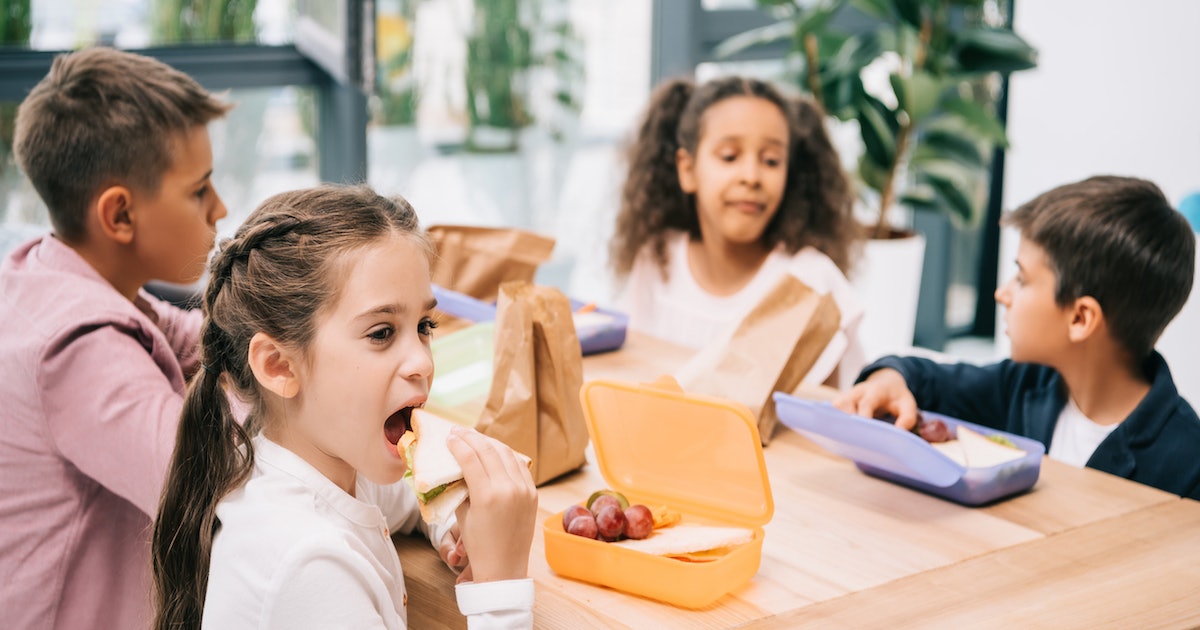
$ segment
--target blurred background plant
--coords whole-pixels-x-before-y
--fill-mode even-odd
[[[154,24],[153,32],[156,44],[229,42],[253,42],[257,33],[254,18],[257,0],[158,0],[155,5]]]
[[[778,22],[740,34],[720,44],[717,54],[726,55],[763,43],[790,40],[789,75],[796,84],[823,105],[828,114],[857,125],[863,148],[856,173],[875,237],[886,237],[894,227],[889,212],[897,202],[910,208],[940,211],[961,223],[971,224],[981,216],[988,193],[991,148],[1007,146],[1007,138],[996,108],[1001,92],[1003,74],[1036,67],[1036,50],[1004,24],[1008,21],[998,0],[758,0],[780,18]],[[846,7],[869,18],[871,27],[849,34],[837,26],[837,16]]]
[[[466,143],[468,150],[487,152],[512,152],[519,147],[519,132],[534,122],[536,111],[553,138],[560,138],[566,125],[565,117],[578,112],[582,80],[581,46],[572,29],[565,0],[474,0],[474,11],[466,39],[467,51],[465,76],[468,127]]]
[[[377,81],[376,90],[370,100],[372,120],[377,124],[409,126],[415,124],[419,91],[413,64],[414,37],[417,0],[383,0],[376,5],[376,37]]]
[[[8,200],[12,191],[16,189],[19,179],[18,171],[12,152],[15,120],[19,102],[0,102],[0,202]],[[32,27],[31,0],[0,0],[0,45],[6,47],[24,47],[28,45]],[[0,203],[0,220],[10,219],[8,203]]]

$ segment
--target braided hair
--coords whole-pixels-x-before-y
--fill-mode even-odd
[[[210,277],[204,294],[200,352],[202,367],[189,382],[174,452],[153,532],[152,549],[156,607],[155,628],[199,627],[204,605],[213,537],[220,525],[214,513],[219,500],[246,482],[253,468],[254,454],[250,438],[260,430],[265,404],[248,361],[249,340],[260,331],[285,347],[305,349],[316,333],[317,314],[337,302],[340,262],[344,254],[397,233],[411,236],[414,243],[432,257],[432,245],[420,230],[415,212],[405,200],[384,198],[364,186],[327,186],[279,194],[264,201],[247,219],[233,238],[224,240],[210,263]],[[228,388],[251,407],[244,426],[236,420],[224,389]]]
[[[852,217],[853,191],[824,125],[824,112],[818,104],[805,97],[788,98],[767,81],[730,75],[697,85],[689,79],[674,79],[661,84],[654,92],[636,136],[627,151],[628,173],[624,183],[614,236],[610,244],[610,261],[619,279],[628,276],[638,255],[647,247],[665,277],[667,265],[666,232],[671,229],[687,232],[693,239],[701,238],[694,197],[682,191],[676,165],[676,153],[681,148],[694,156],[703,134],[703,116],[709,107],[730,97],[747,96],[772,102],[782,113],[789,127],[789,153],[786,185],[779,209],[760,237],[768,250],[782,243],[790,255],[809,245],[826,254],[844,273],[850,269],[853,249],[862,237]]]

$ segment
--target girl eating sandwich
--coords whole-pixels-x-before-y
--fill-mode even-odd
[[[433,374],[430,340],[435,303],[430,284],[431,249],[407,201],[384,198],[364,187],[324,186],[277,195],[264,202],[213,258],[203,304],[205,318],[201,338],[202,371],[189,384],[170,473],[153,532],[156,627],[406,627],[407,594],[390,533],[421,530],[440,545],[446,564],[464,566],[456,591],[459,606],[473,627],[531,627],[533,586],[526,574],[538,499],[529,470],[507,446],[467,429],[455,429],[444,442],[462,470],[471,498],[448,523],[426,526],[420,518],[417,497],[401,479],[408,465],[398,444],[415,410],[425,404]],[[234,419],[225,388],[249,404],[244,427]]]

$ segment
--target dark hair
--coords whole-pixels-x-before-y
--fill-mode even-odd
[[[117,183],[156,194],[164,173],[171,167],[174,145],[186,131],[224,115],[232,106],[215,99],[191,77],[149,57],[105,47],[96,47],[56,56],[49,71],[20,104],[15,125],[14,150],[18,163],[47,206],[53,227],[63,240],[74,241],[84,237],[87,207],[102,188]]]
[[[703,114],[713,105],[730,97],[747,96],[763,99],[777,106],[789,125],[789,153],[786,186],[779,210],[761,236],[768,249],[782,243],[790,254],[810,245],[826,254],[844,273],[850,268],[852,249],[861,235],[852,218],[853,192],[824,126],[824,113],[818,104],[805,97],[788,98],[769,83],[757,79],[733,76],[715,79],[698,86],[688,79],[669,80],[657,88],[652,96],[644,118],[626,157],[629,165],[611,249],[612,266],[619,277],[627,276],[644,245],[652,244],[655,260],[666,273],[665,230],[676,229],[688,232],[694,238],[700,238],[699,223],[692,196],[682,192],[675,159],[679,147],[695,155],[703,130]]]
[[[219,525],[215,515],[216,503],[247,480],[255,459],[250,439],[260,428],[265,403],[248,363],[249,341],[260,331],[287,347],[305,349],[315,334],[317,315],[337,301],[344,255],[393,234],[407,235],[431,257],[432,245],[420,230],[414,210],[403,198],[386,199],[364,186],[326,186],[279,194],[264,201],[247,219],[232,239],[223,240],[210,265],[210,277],[204,296],[200,354],[203,368],[189,382],[174,452],[153,532],[152,549],[156,605],[155,628],[199,627],[205,599],[213,536]],[[235,420],[223,386],[227,386],[252,407],[244,427]]]
[[[1193,284],[1195,257],[1195,237],[1185,218],[1173,209],[1159,188],[1150,181],[1128,177],[1098,176],[1054,188],[1014,210],[1001,223],[1019,228],[1023,237],[1043,248],[1057,277],[1056,302],[1063,307],[1080,297],[1091,296],[1099,303],[1113,338],[1139,362],[1150,354],[1160,334],[1186,303]]]

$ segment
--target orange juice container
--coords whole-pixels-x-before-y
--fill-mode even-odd
[[[600,380],[584,383],[580,396],[598,468],[610,488],[624,494],[632,504],[666,508],[682,515],[678,527],[690,526],[743,528],[751,533],[744,542],[706,554],[656,555],[613,543],[581,537],[564,531],[561,512],[545,520],[543,526],[545,552],[549,566],[560,576],[597,584],[687,608],[703,608],[748,582],[759,570],[764,534],[763,527],[773,516],[773,500],[755,419],[745,406],[723,399],[684,393],[669,377],[654,384],[637,384]],[[656,529],[651,538],[672,528]]]

